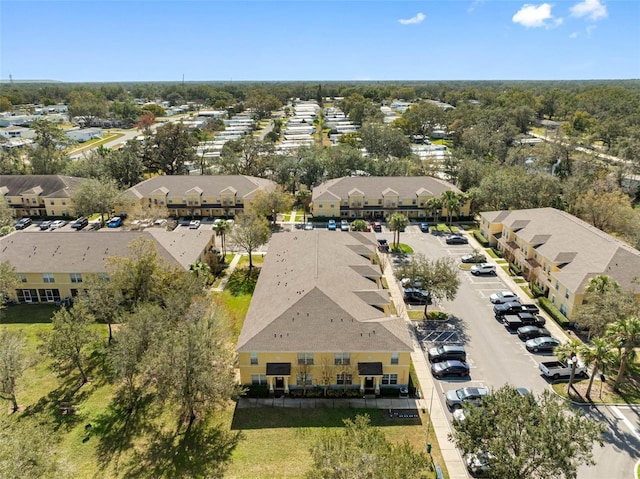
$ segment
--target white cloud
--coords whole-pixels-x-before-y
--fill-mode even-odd
[[[574,39],[578,37],[578,33],[576,32],[572,32],[569,36],[569,38]]]
[[[399,19],[398,22],[404,25],[413,24],[419,24],[423,22],[426,17],[423,13],[419,12],[415,16],[408,19]]]
[[[512,21],[528,28],[544,27],[548,26],[547,21],[552,20],[551,9],[551,5],[547,3],[544,3],[540,5],[532,5],[526,4],[512,17]]]
[[[586,17],[591,20],[594,21],[598,20],[607,16],[607,11],[606,6],[601,4],[599,0],[585,0],[576,4],[572,7],[570,9],[572,16],[581,18],[582,17]]]
[[[588,25],[586,29],[587,37],[590,38],[592,33],[597,27],[598,26],[592,25]]]

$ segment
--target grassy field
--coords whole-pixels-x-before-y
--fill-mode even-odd
[[[42,334],[51,329],[50,318],[57,308],[51,305],[20,305],[7,308],[0,319],[0,329],[22,330],[28,342],[29,366],[19,382],[18,401],[22,408],[20,413],[13,415],[0,414],[0,425],[30,417],[50,425],[55,431],[59,456],[69,463],[73,477],[109,479],[124,477],[174,477],[179,464],[188,460],[193,464],[210,459],[213,444],[226,434],[241,433],[241,439],[233,453],[226,478],[302,478],[311,463],[309,449],[324,428],[338,428],[343,426],[343,419],[365,413],[369,415],[373,425],[381,427],[389,440],[399,442],[406,440],[418,450],[424,450],[427,418],[424,414],[418,419],[392,419],[382,410],[341,408],[293,409],[270,408],[252,409],[236,408],[234,402],[206,420],[208,435],[191,450],[181,449],[182,437],[173,435],[175,417],[158,406],[149,417],[138,418],[143,435],[137,437],[120,433],[126,415],[114,408],[115,385],[106,380],[109,376],[104,359],[107,340],[107,329],[105,325],[94,326],[101,333],[101,341],[95,346],[88,374],[93,380],[81,387],[77,373],[63,378],[55,374],[50,363],[38,349]],[[212,296],[230,313],[236,338],[239,333],[251,299],[250,289],[257,279],[259,267],[248,277],[244,268],[237,270],[230,279],[228,289]],[[76,408],[76,414],[61,415],[59,405],[66,401]],[[433,457],[439,464],[443,464],[434,436],[429,441],[434,444]],[[208,477],[196,471],[188,477]],[[154,448],[147,447],[150,438],[154,438]]]

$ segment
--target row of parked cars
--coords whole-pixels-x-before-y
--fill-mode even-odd
[[[62,228],[70,222],[66,220],[59,219],[57,220],[44,220],[37,224],[38,228],[42,231],[50,231]],[[71,224],[71,228],[79,231],[90,225],[87,217],[80,217]],[[26,217],[20,219],[14,226],[16,230],[23,230],[34,224],[31,218]],[[121,216],[116,216],[109,219],[106,225],[110,228],[116,228],[122,226],[123,220]]]

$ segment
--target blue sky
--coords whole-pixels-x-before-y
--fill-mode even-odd
[[[232,81],[431,80],[492,80],[619,79],[640,78],[640,0],[559,0],[552,2],[501,0],[381,1],[315,1],[311,0],[269,1],[173,1],[169,0],[123,1],[80,0],[71,2],[51,0],[0,0],[0,78],[76,81],[180,81]]]

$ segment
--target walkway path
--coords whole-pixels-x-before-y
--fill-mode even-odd
[[[228,281],[231,275],[235,269],[242,256],[241,254],[237,253],[234,257],[225,271],[223,278],[217,286],[211,288],[210,291],[215,292],[222,292],[225,288]]]
[[[447,436],[452,430],[443,406],[441,402],[435,395],[436,389],[429,365],[416,335],[404,305],[403,295],[398,282],[394,276],[391,261],[386,261],[384,272],[393,301],[398,310],[398,315],[404,318],[413,341],[414,350],[411,355],[413,365],[420,384],[420,393],[419,407],[428,410],[431,424],[427,425],[431,435],[437,439],[450,479],[467,479],[469,476],[459,451]],[[431,439],[427,438],[427,442]]]

